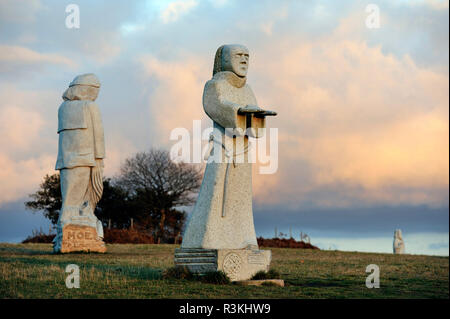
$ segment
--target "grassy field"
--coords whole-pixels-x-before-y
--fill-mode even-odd
[[[273,259],[272,268],[280,272],[286,283],[285,287],[266,286],[262,287],[239,286],[234,284],[216,285],[184,280],[165,280],[161,275],[163,270],[173,266],[174,245],[108,245],[108,254],[87,254],[53,255],[49,244],[0,244],[0,298],[445,298],[449,299],[449,257],[380,254],[279,248],[272,248]],[[65,267],[69,264],[77,264],[80,268],[80,289],[68,289],[65,285]],[[365,285],[366,274],[365,269],[368,264],[377,264],[380,268],[380,289],[368,289]]]

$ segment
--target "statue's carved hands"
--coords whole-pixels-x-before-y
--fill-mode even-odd
[[[263,110],[265,111],[257,113],[256,112],[255,117],[259,117],[261,118],[267,116],[276,116],[277,114],[277,112],[268,110]]]
[[[247,105],[247,106],[240,108],[239,107],[238,114],[243,115],[250,114],[254,114],[255,117],[259,118],[263,118],[267,116],[276,116],[277,114],[276,112],[268,110],[265,110],[255,105]]]
[[[247,105],[247,106],[239,108],[238,113],[239,114],[260,113],[264,112],[265,111],[256,105]]]
[[[99,158],[98,158],[94,161],[96,161],[96,167],[99,168],[103,168],[104,166],[103,159]]]
[[[253,114],[256,116],[254,117],[262,118],[266,116],[276,116],[277,114],[276,112],[268,110],[265,110],[255,105],[248,105],[245,107],[241,108],[238,110],[238,114],[242,115],[249,114]]]

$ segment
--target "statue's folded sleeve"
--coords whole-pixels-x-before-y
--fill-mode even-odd
[[[203,96],[203,104],[206,114],[215,122],[224,128],[241,128],[245,129],[245,117],[238,114],[238,109],[243,106],[230,101],[225,98],[226,94],[220,84],[220,82],[213,79],[206,83]]]

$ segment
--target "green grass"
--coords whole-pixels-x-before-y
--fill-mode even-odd
[[[163,271],[173,266],[173,260],[175,245],[108,245],[108,254],[80,254],[58,255],[51,254],[51,244],[0,244],[0,298],[445,298],[449,299],[449,257],[381,254],[280,248],[272,248],[273,259],[271,267],[279,273],[286,283],[286,287],[270,286],[259,287],[228,284],[218,285],[183,279],[163,279]],[[366,274],[365,269],[368,264],[377,264],[380,268],[380,289],[368,289],[365,285]],[[66,274],[65,267],[73,263],[80,267],[80,289],[68,289],[65,285]]]

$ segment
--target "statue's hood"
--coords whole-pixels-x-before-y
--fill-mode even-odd
[[[69,87],[62,95],[63,100],[68,101],[83,100],[94,101],[96,97],[92,96],[86,96],[86,93],[82,94],[83,91],[79,88],[81,87],[77,85]]]

